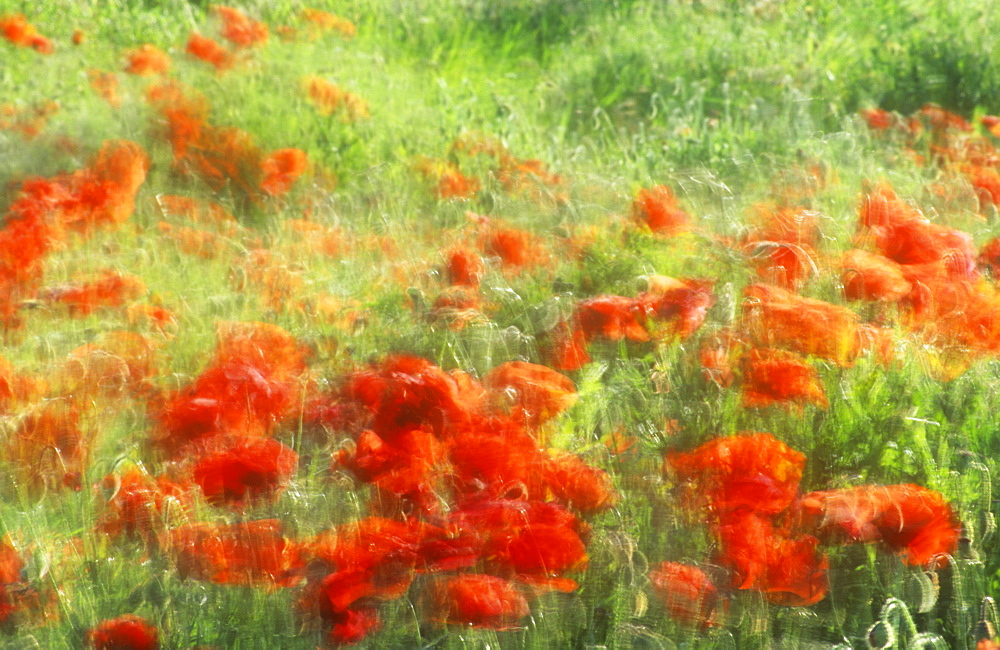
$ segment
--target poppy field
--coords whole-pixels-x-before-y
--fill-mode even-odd
[[[1000,116],[1000,15],[986,2],[647,0],[345,0],[341,2],[0,2],[0,646],[14,648],[766,648],[998,648],[1000,553],[992,479],[1000,468]]]

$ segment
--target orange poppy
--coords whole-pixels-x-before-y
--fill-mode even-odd
[[[106,619],[87,632],[87,645],[97,650],[155,650],[159,648],[158,631],[154,626],[144,619],[135,615],[128,614],[112,619]]]
[[[549,363],[555,368],[565,371],[577,371],[592,360],[587,349],[587,340],[582,329],[570,326],[563,321],[552,333],[552,342],[548,352]]]
[[[924,264],[942,262],[950,273],[966,277],[974,276],[976,255],[971,236],[963,232],[929,222],[919,210],[903,202],[889,185],[883,183],[877,186],[863,198],[859,211],[861,223],[874,234],[875,243],[885,256],[903,265]]]
[[[717,512],[742,510],[771,515],[783,512],[795,500],[805,463],[805,456],[767,433],[745,433],[711,440],[690,452],[667,452],[664,469],[672,471],[679,480],[689,484],[689,495],[694,503],[703,503]]]
[[[192,471],[193,481],[198,484],[209,503],[241,508],[248,504],[276,500],[297,470],[298,455],[291,449],[274,439],[245,439],[234,441],[228,445],[202,455],[195,464]]]
[[[343,109],[342,119],[346,121],[355,121],[369,117],[369,108],[367,102],[357,95],[343,90],[337,85],[321,77],[315,76],[308,76],[302,82],[309,100],[321,115],[328,116]]]
[[[18,46],[25,47],[30,47],[42,54],[53,54],[54,46],[50,40],[39,34],[36,28],[28,22],[23,14],[10,14],[0,17],[0,33],[5,39]]]
[[[135,467],[118,476],[110,475],[105,477],[101,486],[110,493],[102,513],[97,520],[96,530],[112,537],[136,537],[149,540],[151,534],[162,529],[165,518],[170,508],[175,507],[184,512],[192,505],[188,488],[163,476],[154,478]]]
[[[690,230],[690,216],[680,207],[672,190],[667,185],[661,185],[646,189],[641,189],[632,205],[632,218],[647,226],[652,232],[669,236],[677,235]]]
[[[167,530],[161,537],[161,546],[173,560],[181,578],[190,578],[231,585],[260,586],[269,588],[292,587],[301,582],[303,565],[299,545],[285,538],[282,533],[280,520],[270,519],[248,521],[230,525],[217,525],[201,523],[188,524]]]
[[[546,460],[544,467],[544,482],[556,500],[574,509],[584,515],[592,515],[609,509],[618,503],[619,497],[614,488],[611,477],[606,471],[587,464],[578,456],[569,452],[552,452]]]
[[[512,361],[497,366],[483,377],[483,385],[492,393],[495,404],[501,406],[501,411],[508,413],[516,421],[522,423],[530,429],[535,429],[567,409],[576,401],[576,389],[571,379],[548,367],[519,361]]]
[[[743,360],[741,392],[743,406],[749,408],[761,408],[776,404],[789,406],[795,404],[811,403],[822,409],[828,408],[828,402],[816,369],[795,353],[786,351],[763,349],[753,349]]]
[[[867,300],[893,302],[899,300],[909,294],[913,287],[907,279],[901,265],[886,257],[869,253],[863,250],[851,249],[845,253],[841,263],[845,297],[849,300]]]
[[[165,52],[150,44],[144,44],[139,48],[130,50],[125,53],[127,61],[124,71],[128,73],[143,76],[158,74],[163,75],[167,74],[171,66],[171,59]]]
[[[83,30],[78,28],[73,31],[71,38],[72,45],[79,46],[84,44],[87,39],[87,33]]]
[[[498,257],[505,271],[516,273],[523,269],[541,264],[546,256],[546,250],[537,237],[526,231],[500,226],[489,226],[481,239],[481,246],[485,255]]]
[[[293,148],[274,150],[261,161],[263,176],[260,186],[263,191],[272,196],[280,196],[288,192],[297,179],[305,172],[308,166],[308,159],[304,151]]]
[[[185,50],[191,55],[200,60],[210,64],[221,72],[230,68],[235,64],[235,59],[231,53],[224,47],[216,41],[210,38],[204,36],[194,31],[190,36]]]
[[[857,356],[859,317],[854,312],[844,307],[818,300],[803,297],[781,288],[764,284],[752,284],[744,289],[745,299],[742,312],[742,327],[756,343],[764,347],[784,347],[804,354],[817,356],[846,366]]]
[[[221,34],[225,39],[240,47],[247,48],[261,45],[268,40],[269,32],[268,27],[262,22],[253,20],[241,11],[230,7],[217,5],[212,8],[222,21]]]
[[[80,427],[80,410],[67,399],[51,399],[36,405],[20,418],[6,442],[3,458],[10,463],[10,477],[33,488],[45,487],[55,489],[67,486],[78,491],[82,486],[81,481],[89,462],[91,436]]]
[[[527,601],[516,585],[505,579],[490,575],[468,573],[448,578],[438,579],[429,586],[429,606],[432,611],[432,619],[438,622],[501,630],[512,628],[530,613]]]
[[[356,27],[351,21],[322,10],[310,8],[306,8],[302,10],[302,18],[309,23],[313,28],[323,32],[330,31],[335,31],[345,38],[353,38],[356,34]]]
[[[800,507],[806,525],[814,527],[818,534],[836,541],[853,542],[881,542],[902,555],[903,562],[911,566],[942,567],[948,562],[944,557],[957,551],[961,525],[955,512],[940,493],[911,483],[886,486],[861,486],[839,490],[813,492],[802,497]]]
[[[993,280],[1000,280],[1000,237],[994,237],[988,241],[981,247],[978,259],[980,264],[988,269]]]
[[[115,73],[105,72],[95,69],[89,69],[88,76],[91,87],[110,105],[115,108],[119,107],[121,103],[121,99],[118,93],[119,83],[118,77]]]
[[[161,306],[139,303],[131,305],[127,308],[126,317],[129,325],[136,326],[144,324],[148,324],[163,332],[177,325],[177,317],[172,311]]]
[[[720,605],[726,610],[729,601],[720,596],[716,587],[702,570],[694,566],[673,562],[662,562],[650,571],[648,575],[654,591],[659,599],[663,602],[669,615],[680,622],[694,624],[704,627],[719,625],[721,616]]]

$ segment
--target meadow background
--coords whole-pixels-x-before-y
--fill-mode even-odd
[[[908,117],[930,102],[962,116],[987,140],[980,117],[1000,113],[1000,15],[989,0],[938,2],[860,0],[712,1],[595,0],[244,2],[238,7],[271,28],[270,38],[224,73],[184,53],[192,30],[214,37],[219,21],[209,2],[0,2],[0,16],[21,13],[55,46],[50,55],[0,41],[0,104],[27,110],[58,102],[36,136],[0,130],[0,207],[13,203],[24,178],[82,169],[108,139],[142,144],[152,161],[128,222],[71,240],[45,259],[43,287],[64,287],[106,269],[140,277],[145,288],[129,302],[170,309],[176,320],[161,330],[126,318],[125,305],[74,314],[43,291],[4,334],[3,356],[21,374],[44,378],[59,372],[75,349],[124,327],[157,341],[155,385],[165,392],[189,385],[211,357],[220,320],[277,324],[311,349],[310,374],[324,388],[371,360],[402,351],[478,376],[509,360],[544,363],[553,330],[581,300],[603,295],[635,296],[652,275],[713,279],[715,299],[704,326],[690,338],[592,344],[590,363],[569,373],[581,397],[545,429],[549,446],[574,452],[608,472],[621,499],[590,519],[589,568],[574,575],[580,589],[540,596],[520,626],[502,631],[434,624],[411,595],[381,604],[382,629],[364,642],[373,647],[973,647],[998,622],[990,597],[1000,596],[1000,554],[992,480],[1000,463],[1000,366],[989,354],[945,379],[922,342],[897,329],[895,361],[885,368],[869,355],[846,366],[814,358],[830,406],[743,408],[738,391],[705,379],[697,355],[704,340],[739,321],[744,287],[757,280],[748,252],[726,244],[747,236],[758,205],[795,195],[819,216],[822,256],[832,260],[853,245],[862,194],[883,180],[937,223],[964,230],[979,247],[1000,233],[995,206],[984,204],[966,178],[934,162],[931,138],[871,129],[859,111],[877,107]],[[767,431],[807,456],[803,492],[853,485],[915,483],[942,493],[962,519],[963,535],[955,557],[941,569],[923,570],[872,544],[830,547],[829,595],[812,607],[781,607],[752,590],[726,590],[730,608],[721,624],[702,628],[670,617],[646,574],[664,560],[710,566],[714,542],[662,469],[664,455],[741,431]],[[0,644],[11,648],[76,648],[100,620],[134,612],[158,626],[163,647],[310,648],[325,643],[326,630],[301,622],[297,589],[264,589],[180,578],[176,566],[138,541],[113,541],[93,529],[109,498],[102,478],[130,465],[163,471],[146,446],[157,424],[143,400],[94,404],[84,417],[97,431],[79,489],[33,488],[4,471],[0,525],[26,560],[22,580],[47,600],[46,612],[10,620]],[[169,76],[206,97],[212,123],[242,128],[264,152],[293,146],[307,153],[310,168],[285,195],[250,201],[232,186],[216,187],[175,173],[156,110],[143,97],[155,78],[124,74],[127,51],[151,43],[172,57]],[[369,487],[329,463],[345,436],[329,430],[317,441],[295,416],[274,434],[299,453],[298,469],[280,498],[237,514],[198,500],[190,517],[203,522],[275,517],[298,539],[368,515]],[[442,290],[443,251],[476,238],[472,212],[533,234],[545,251],[542,262],[515,273],[488,258],[475,311],[460,328],[432,307]],[[216,232],[207,255],[162,227],[164,193],[216,201],[238,222]],[[697,227],[675,237],[658,236],[636,225],[631,206],[639,190],[669,185]],[[492,171],[490,156],[467,156],[453,145],[462,140],[498,142],[517,159],[541,161],[541,172],[513,191]],[[368,115],[322,114],[302,87],[309,75],[324,77],[363,100]],[[481,180],[478,191],[449,198],[436,183],[449,162]],[[301,11],[323,9],[353,22],[357,33],[310,32]],[[801,292],[844,305],[840,275],[826,266]],[[90,70],[116,73],[120,105],[111,106],[92,88]],[[333,234],[325,250],[285,222],[305,217]],[[3,431],[9,438],[21,414],[6,409]],[[609,442],[618,435],[634,441],[622,454]],[[867,318],[872,305],[851,305]]]

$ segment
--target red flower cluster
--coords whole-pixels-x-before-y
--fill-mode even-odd
[[[821,543],[883,542],[889,548],[902,554],[903,561],[912,566],[941,567],[945,556],[956,551],[960,527],[955,514],[940,494],[916,485],[862,486],[845,490],[822,491],[800,496],[798,490],[806,457],[767,434],[744,434],[713,440],[688,453],[671,452],[666,455],[665,469],[688,489],[688,505],[710,512],[715,520],[712,527],[719,544],[718,562],[733,571],[732,586],[741,589],[755,589],[777,604],[800,606],[813,605],[826,595],[828,560],[819,547]],[[699,602],[691,593],[707,598],[713,592],[699,580],[700,587],[679,589],[683,603]],[[708,623],[712,610],[693,610],[687,604],[677,613],[680,618]],[[668,579],[658,575],[660,583]]]

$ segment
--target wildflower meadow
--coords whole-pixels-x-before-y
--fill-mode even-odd
[[[990,0],[438,0],[254,0],[229,6],[198,0],[0,1],[0,648],[287,648],[999,648],[1000,553],[992,479],[1000,469],[1000,16]]]

